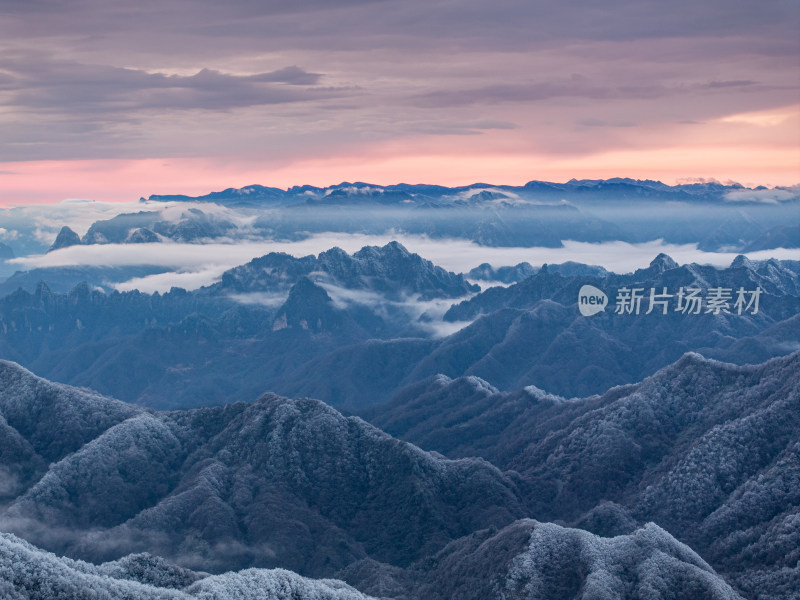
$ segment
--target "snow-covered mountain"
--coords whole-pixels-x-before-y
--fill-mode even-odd
[[[388,433],[450,457],[483,456],[501,469],[518,472],[526,483],[526,494],[533,502],[530,508],[536,518],[558,520],[603,535],[627,534],[639,524],[653,521],[690,546],[745,591],[745,597],[774,597],[758,587],[769,583],[776,597],[800,584],[798,566],[800,538],[795,527],[800,498],[800,352],[759,365],[736,366],[689,354],[640,383],[611,389],[603,395],[568,400],[531,387],[511,393],[500,392],[475,376],[452,380],[440,375],[400,391],[391,403],[375,408],[369,419]]]
[[[796,532],[792,527],[798,504],[796,485],[800,353],[756,366],[735,367],[691,354],[640,383],[581,400],[566,400],[533,388],[504,394],[477,378],[437,378],[404,393],[372,419],[427,446],[436,445],[451,458],[423,450],[313,400],[290,400],[269,394],[255,403],[160,413],[38,378],[14,363],[0,362],[0,406],[5,496],[0,518],[4,534],[0,535],[0,585],[9,598],[84,597],[88,594],[142,598],[349,598],[374,597],[402,599],[572,598],[591,592],[602,597],[684,599],[789,598],[798,581]]]

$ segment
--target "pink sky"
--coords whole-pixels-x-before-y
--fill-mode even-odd
[[[498,184],[521,185],[533,179],[560,182],[575,178],[595,179],[622,176],[640,179],[654,179],[673,184],[712,178],[722,182],[735,181],[748,186],[792,186],[800,180],[797,167],[800,155],[796,149],[704,147],[620,151],[582,157],[558,157],[512,154],[460,154],[369,156],[354,155],[331,158],[301,160],[272,168],[246,161],[236,163],[211,159],[134,159],[38,161],[6,163],[0,176],[0,206],[61,202],[66,199],[87,199],[106,202],[128,202],[154,194],[200,195],[230,187],[241,187],[255,183],[283,188],[304,184],[323,187],[346,181],[364,181],[381,185],[400,183],[431,183],[452,186],[483,182]]]
[[[413,0],[402,3],[337,0],[268,5],[246,1],[147,0],[125,7],[90,0],[44,13],[23,2],[0,18],[0,205],[58,202],[69,197],[122,202],[153,194],[180,193],[192,195],[252,184],[285,187],[306,184],[322,186],[356,180],[384,185],[402,182],[451,185],[472,183],[521,184],[531,180],[622,177],[658,179],[670,184],[698,178],[768,186],[800,184],[800,41],[800,6],[790,3],[755,4],[748,0],[642,2],[634,12],[623,0],[609,0],[600,11],[588,0],[566,5],[546,0],[508,0],[495,4],[472,0],[459,3]]]

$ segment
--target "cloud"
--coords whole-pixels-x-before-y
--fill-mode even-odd
[[[89,204],[95,202],[91,199],[73,198],[67,198],[63,200],[62,199],[61,204],[70,205],[76,205]]]
[[[85,60],[77,60],[37,50],[10,50],[4,53],[0,41],[0,72],[10,75],[7,82],[0,81],[0,136],[4,141],[0,156],[4,161],[71,158],[179,156],[203,154],[216,146],[218,153],[223,146],[222,141],[234,138],[232,145],[242,148],[242,136],[255,138],[259,134],[253,120],[269,131],[278,111],[299,105],[309,112],[318,103],[360,94],[356,85],[320,85],[325,75],[293,65],[270,70],[253,69],[245,73],[200,64],[189,70],[177,72],[108,63],[104,55]]]
[[[181,270],[155,274],[143,277],[130,279],[124,282],[113,284],[113,288],[121,292],[138,290],[144,293],[152,294],[156,292],[163,293],[168,291],[174,287],[193,290],[210,285],[220,280],[223,273],[230,268],[230,265],[214,265],[207,268],[200,268],[196,270],[186,271]],[[243,302],[247,304],[256,302]]]
[[[477,135],[489,130],[510,130],[517,129],[518,125],[512,122],[501,120],[483,119],[468,121],[455,121],[444,118],[431,121],[421,121],[407,124],[407,130],[421,133],[429,135]]]
[[[380,293],[373,291],[344,288],[333,283],[329,279],[327,273],[319,273],[309,275],[317,284],[324,288],[331,298],[335,306],[342,308],[346,308],[354,304],[366,305],[371,311],[380,316],[391,319],[393,315],[400,311],[406,314],[409,320],[435,338],[446,337],[468,325],[471,321],[461,322],[443,322],[443,316],[451,306],[474,296],[477,292],[460,297],[435,299],[422,301],[418,294],[408,295],[398,300],[394,299],[390,300]]]
[[[447,337],[457,332],[471,324],[471,321],[454,321],[450,322],[440,321],[430,321],[428,322],[419,323],[423,328],[428,330],[433,338],[435,339]]]
[[[93,223],[110,219],[123,213],[158,212],[163,220],[171,222],[178,222],[189,209],[197,209],[217,219],[233,223],[236,227],[237,240],[241,241],[253,235],[254,231],[252,225],[257,217],[211,203],[173,202],[150,202],[146,201],[118,203],[109,203],[80,200],[47,205],[33,205],[4,210],[0,208],[0,222],[14,227],[5,235],[6,239],[15,241],[15,250],[19,256],[46,250],[52,243],[63,226],[68,226],[80,236],[84,235]],[[91,177],[91,172],[83,172],[84,177]],[[0,241],[5,237],[0,230]]]
[[[285,83],[293,85],[317,85],[323,75],[316,73],[309,73],[298,67],[293,65],[270,73],[266,73],[249,77],[250,80],[258,82],[276,82]]]
[[[792,120],[796,120],[800,111],[800,105],[796,105],[775,110],[755,111],[742,113],[725,116],[719,119],[722,123],[744,124],[759,127],[777,127],[783,125],[788,121]]]
[[[274,308],[281,306],[287,299],[289,293],[278,294],[274,294],[262,292],[248,292],[250,293],[231,294],[230,298],[239,303],[247,305],[256,305]]]
[[[681,264],[693,262],[721,267],[727,267],[737,254],[729,252],[702,252],[693,244],[667,244],[659,240],[637,244],[622,242],[593,243],[565,241],[562,248],[483,247],[466,240],[454,239],[432,239],[424,236],[391,234],[379,235],[327,234],[314,236],[298,242],[246,242],[233,244],[112,244],[68,247],[43,255],[26,256],[7,261],[26,269],[77,265],[98,266],[151,265],[165,267],[172,271],[132,280],[117,285],[119,290],[139,289],[150,292],[164,292],[175,286],[194,289],[217,282],[224,271],[270,252],[285,252],[298,257],[322,252],[336,246],[351,254],[366,245],[384,245],[393,240],[399,241],[410,250],[448,270],[463,274],[485,261],[495,267],[515,265],[525,260],[534,266],[572,261],[602,266],[611,272],[624,273],[646,267],[657,254],[664,252]],[[797,249],[772,249],[747,254],[750,259],[757,260],[772,258],[797,260]],[[437,308],[435,303],[418,308],[423,311]],[[348,292],[356,295],[349,299],[354,302],[360,292]],[[343,291],[338,300],[347,301]]]
[[[150,110],[227,110],[242,107],[306,101],[341,95],[332,89],[314,90],[308,87],[319,83],[322,74],[308,72],[296,66],[286,67],[275,71],[248,75],[225,73],[215,69],[203,68],[190,75],[168,74],[127,67],[83,63],[45,56],[35,53],[12,56],[0,62],[0,67],[10,74],[10,81],[0,83],[0,89],[11,90],[7,104],[48,113],[76,112],[85,115],[90,111],[95,117],[98,112],[127,116],[135,111]]]
[[[0,465],[0,497],[12,497],[19,494],[23,486],[20,483],[18,475],[14,473],[6,466]]]
[[[338,234],[330,234],[291,243],[272,241],[240,241],[228,243],[189,244],[173,243],[81,245],[60,249],[46,254],[34,255],[13,259],[13,264],[25,269],[71,266],[125,266],[148,265],[168,268],[172,271],[135,279],[114,285],[119,290],[139,289],[150,292],[164,292],[174,286],[194,289],[217,282],[225,270],[245,263],[252,259],[273,252],[287,252],[297,256],[315,255],[336,245],[351,253],[366,245],[384,245],[392,240],[392,236],[373,236]]]
[[[402,311],[422,329],[429,331],[435,337],[443,337],[451,334],[469,324],[469,322],[450,323],[442,320],[444,314],[452,305],[473,296],[472,294],[457,298],[422,301],[417,294],[398,300],[389,300],[383,294],[369,290],[362,290],[345,288],[331,282],[327,272],[310,273],[309,277],[326,290],[337,308],[347,308],[355,304],[368,306],[371,311],[388,318],[398,311]],[[130,280],[113,286],[121,292],[137,289],[145,293],[165,292],[174,287],[180,287],[191,290],[208,285],[220,280],[224,268],[211,268],[188,272],[177,272],[158,274]],[[280,293],[252,292],[229,295],[231,299],[242,304],[263,306],[274,309],[280,307],[288,298],[288,291]],[[424,314],[426,319],[418,321]]]
[[[671,90],[663,86],[651,84],[627,85],[617,85],[607,82],[591,81],[581,76],[574,76],[570,79],[527,83],[504,84],[453,90],[439,90],[420,95],[410,99],[414,104],[430,107],[449,107],[483,103],[535,102],[563,98],[578,98],[588,100],[630,99],[655,98],[674,94],[676,90]]]
[[[51,245],[55,240],[57,236],[58,231],[56,229],[36,227],[33,231],[33,238],[41,244],[47,246]]]
[[[782,202],[795,201],[800,200],[800,185],[788,188],[780,188],[757,190],[759,189],[745,190],[737,190],[731,191],[725,194],[725,200],[729,202],[751,202],[767,204],[779,204]]]
[[[594,118],[579,119],[578,124],[585,127],[635,127],[637,124],[627,121],[611,122]]]
[[[540,155],[669,146],[665,131],[653,131],[654,126],[694,121],[700,137],[717,142],[711,123],[724,116],[768,109],[795,99],[797,9],[783,2],[754,6],[746,0],[636,4],[612,0],[601,8],[587,0],[566,4],[548,0],[466,0],[462,2],[310,1],[289,2],[146,0],[130,5],[84,0],[67,4],[33,0],[13,3],[0,24],[0,160],[146,159],[204,157],[216,164],[257,161],[268,185],[275,171],[288,163],[352,156],[359,165],[398,151],[383,144],[407,144],[418,153],[434,144],[451,144],[441,151],[457,157],[503,147],[507,156],[523,156],[530,171],[541,164]],[[612,125],[636,123],[637,127],[618,127],[601,137],[574,124],[581,122]]]
[[[713,81],[707,84],[709,88],[722,88],[743,87],[755,85],[758,83],[751,80],[734,80],[732,81]]]
[[[0,209],[0,218],[5,223],[13,223],[16,230],[28,229],[32,225],[39,228],[46,236],[53,232],[54,236],[66,224],[80,235],[84,234],[93,223],[99,220],[106,220],[123,213],[137,212],[142,210],[165,209],[167,204],[131,202],[108,203],[87,201],[68,201],[55,204],[22,206],[8,209]],[[93,173],[83,171],[82,177],[91,177]]]
[[[608,0],[601,11],[589,0],[578,0],[567,5],[551,0],[499,0],[489,5],[481,0],[464,0],[456,4],[416,0],[400,3],[371,0],[314,0],[259,2],[236,0],[220,3],[209,0],[142,0],[134,6],[111,5],[101,0],[81,0],[66,6],[46,1],[15,2],[13,10],[7,10],[9,26],[4,33],[12,37],[41,37],[56,31],[69,36],[88,36],[102,30],[122,46],[149,30],[148,42],[161,52],[170,47],[180,51],[180,44],[197,35],[218,40],[216,48],[184,48],[182,52],[225,50],[239,37],[239,47],[247,47],[257,38],[265,49],[295,48],[301,36],[306,46],[334,49],[351,48],[397,47],[416,37],[428,44],[440,39],[445,46],[457,41],[495,48],[524,47],[555,39],[596,39],[633,40],[656,36],[688,38],[707,35],[780,34],[789,40],[796,17],[791,3],[772,3],[755,6],[746,0],[694,2],[677,0],[669,5],[648,0],[634,6],[621,0]],[[101,41],[81,39],[84,44]]]

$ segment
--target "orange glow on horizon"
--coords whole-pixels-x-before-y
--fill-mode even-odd
[[[228,188],[255,184],[283,188],[306,184],[324,187],[346,181],[363,181],[380,185],[403,183],[422,183],[455,186],[480,182],[498,184],[521,185],[531,180],[563,182],[572,178],[583,179],[626,177],[637,179],[656,179],[673,184],[696,178],[735,181],[747,186],[790,186],[800,183],[800,149],[709,147],[668,148],[637,151],[618,151],[582,156],[543,156],[523,154],[392,154],[377,148],[374,153],[300,160],[271,167],[252,160],[244,161],[190,158],[123,160],[40,161],[5,163],[0,167],[0,206],[53,203],[69,198],[89,199],[104,202],[128,202],[154,194],[173,194],[200,195]]]

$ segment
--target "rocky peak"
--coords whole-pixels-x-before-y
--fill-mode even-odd
[[[677,262],[665,253],[660,253],[650,262],[649,268],[655,270],[660,273],[672,269],[676,268],[679,266]]]
[[[731,268],[740,268],[755,269],[757,265],[752,261],[745,256],[740,254],[741,255],[737,255],[731,264]]]
[[[326,291],[306,277],[301,277],[291,289],[287,300],[279,310],[276,318],[273,323],[273,331],[289,328],[297,328],[314,331],[319,331],[336,325],[341,321],[341,317],[334,308],[332,300]]]
[[[81,240],[77,233],[75,233],[69,226],[63,226],[52,245],[50,247],[47,252],[48,252],[67,247],[81,244]]]

